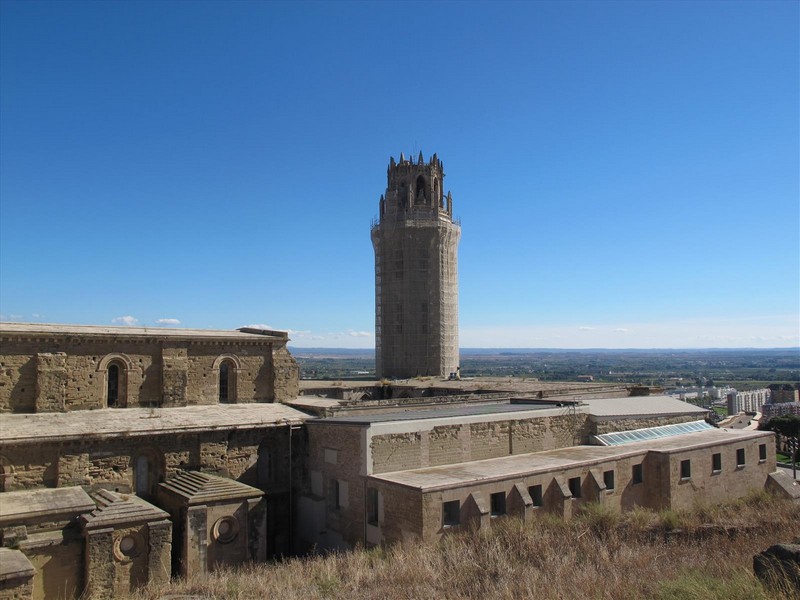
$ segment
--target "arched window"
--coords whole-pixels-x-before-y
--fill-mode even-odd
[[[426,202],[427,198],[427,194],[426,183],[424,177],[420,175],[416,180],[415,193],[415,204],[422,204]]]
[[[122,405],[121,398],[123,367],[117,362],[113,362],[109,364],[107,371],[107,407],[118,407]]]
[[[133,363],[129,357],[121,353],[110,353],[101,359],[97,367],[99,378],[97,392],[100,406],[112,408],[117,407],[127,407],[129,399],[127,395],[129,376],[133,373],[134,367]]]
[[[235,374],[236,366],[232,360],[226,359],[221,362],[219,366],[219,394],[218,398],[220,403],[232,403],[236,401],[235,391]]]

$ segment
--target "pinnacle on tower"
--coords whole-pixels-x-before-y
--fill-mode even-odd
[[[424,164],[424,160],[423,156],[422,151],[419,152],[418,163],[419,165],[423,165]]]

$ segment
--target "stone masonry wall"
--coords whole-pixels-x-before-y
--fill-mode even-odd
[[[743,497],[750,491],[763,489],[769,473],[775,470],[774,441],[770,435],[758,438],[745,440],[731,440],[683,451],[659,451],[643,449],[633,454],[592,461],[566,468],[560,467],[528,474],[511,475],[491,481],[467,483],[462,486],[425,492],[377,479],[369,479],[367,485],[379,490],[381,496],[382,516],[380,524],[381,542],[390,543],[415,538],[430,542],[435,541],[442,535],[472,527],[490,526],[499,519],[508,518],[515,512],[534,517],[550,512],[566,519],[577,514],[586,503],[597,502],[619,510],[630,510],[638,506],[654,509],[686,509],[699,502],[712,504]],[[505,496],[508,516],[478,519],[470,511],[472,495],[477,495],[488,506],[491,494],[501,493]],[[461,511],[460,525],[448,526],[443,525],[443,502],[458,501]],[[519,498],[519,489],[530,498],[533,486],[541,486],[543,506],[513,506]],[[573,477],[580,480],[580,497],[575,497],[570,492],[568,483]],[[606,488],[604,478],[605,471],[613,471],[614,489]],[[718,452],[721,457],[721,470],[712,471],[712,456]],[[682,477],[681,463],[687,460],[691,463],[690,477]],[[639,483],[633,479],[634,468],[641,464],[642,478]],[[745,464],[737,466],[737,450],[745,450]],[[766,459],[760,459],[761,446],[766,454]]]
[[[666,425],[696,421],[702,418],[695,415],[679,415],[670,417],[664,416],[656,416],[645,418],[620,418],[611,420],[599,421],[594,421],[590,420],[589,431],[590,435],[600,435],[612,432],[621,431],[626,431]]]
[[[371,437],[372,459],[372,472],[378,473],[449,464],[548,450],[572,446],[580,442],[586,431],[586,415],[579,413],[574,415],[535,416],[527,419],[433,426],[430,430],[385,434],[376,434]]]
[[[283,344],[268,340],[227,340],[213,341],[167,340],[154,338],[83,337],[76,335],[63,335],[50,338],[27,338],[2,335],[0,362],[0,412],[46,412],[103,408],[107,407],[108,366],[113,360],[120,366],[118,407],[155,406],[176,406],[217,403],[219,399],[219,363],[227,357],[237,365],[232,374],[230,402],[269,402],[293,399],[298,395],[299,370],[296,362]]]
[[[299,367],[296,361],[285,346],[282,346],[274,349],[272,357],[273,361],[274,381],[274,401],[281,402],[297,398],[299,394]]]
[[[7,491],[48,487],[63,487],[77,485],[90,489],[104,488],[126,493],[134,491],[135,479],[134,469],[136,458],[145,453],[150,459],[150,468],[161,482],[184,469],[199,470],[232,478],[253,485],[258,484],[257,467],[260,446],[271,446],[274,450],[272,469],[274,481],[285,482],[288,478],[285,446],[287,442],[286,428],[265,427],[251,430],[230,430],[185,434],[166,433],[162,435],[152,434],[146,438],[129,438],[123,437],[99,440],[87,439],[64,442],[42,441],[35,444],[4,443],[0,448],[0,452],[13,468],[13,475],[8,483]],[[304,437],[297,435],[295,441],[298,451],[302,450]]]
[[[315,422],[309,429],[309,448],[308,463],[311,495],[326,498],[326,526],[339,534],[351,546],[364,541],[364,495],[365,491],[362,469],[365,462],[361,440],[363,433],[363,427],[342,425],[322,425]],[[338,504],[332,496],[333,490],[333,481],[338,481],[340,493]]]

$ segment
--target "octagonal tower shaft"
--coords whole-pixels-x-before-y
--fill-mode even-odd
[[[444,166],[435,153],[426,164],[421,152],[417,161],[406,159],[401,152],[398,163],[391,157],[387,175],[387,188],[379,203],[379,219],[372,225],[371,236],[375,254],[376,336],[376,373],[379,378],[386,377],[445,376],[456,371],[459,364],[457,250],[461,232],[460,226],[453,218],[451,194],[443,195]]]

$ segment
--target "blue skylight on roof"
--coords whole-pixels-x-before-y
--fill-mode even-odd
[[[613,446],[642,441],[652,440],[662,438],[714,429],[714,427],[703,420],[692,422],[660,426],[629,431],[615,432],[593,436],[597,443],[604,446]]]

